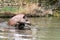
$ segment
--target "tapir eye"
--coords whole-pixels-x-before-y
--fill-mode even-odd
[[[26,21],[28,21],[27,19]]]

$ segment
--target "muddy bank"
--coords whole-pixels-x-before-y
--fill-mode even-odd
[[[5,21],[5,19],[1,18],[0,19],[0,23]]]
[[[17,14],[11,13],[0,13],[0,18],[10,18],[16,15]],[[24,14],[28,17],[44,17],[48,16],[49,17],[54,15],[47,14],[49,15],[45,15],[37,14]]]
[[[52,17],[54,15],[49,14],[47,15],[35,14],[26,14],[27,17]]]
[[[14,14],[10,12],[3,12],[5,13],[0,13],[0,18],[9,18],[14,16],[16,14]]]

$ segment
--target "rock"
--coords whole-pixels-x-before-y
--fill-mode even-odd
[[[0,23],[6,21],[2,18],[0,18]]]

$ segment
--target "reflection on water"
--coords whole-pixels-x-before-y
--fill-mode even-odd
[[[9,28],[11,27],[8,27],[7,22],[0,23],[0,40],[60,40],[60,18],[52,17],[45,17],[47,18],[43,17],[41,18],[30,18],[30,20],[33,25],[32,26],[32,30],[18,30],[13,27]]]
[[[2,28],[1,27],[0,34],[0,39],[3,40],[34,40],[33,37],[34,34],[33,34],[32,30],[20,30],[12,29],[8,29],[4,28],[6,29]]]
[[[32,22],[37,25],[38,29],[37,34],[37,40],[60,40],[60,18],[55,18],[57,17],[51,18],[53,17],[49,17],[45,18],[35,18],[34,20],[34,17]],[[32,18],[31,19],[32,21]]]
[[[36,29],[34,28],[33,30],[33,28],[30,30],[19,30],[14,27],[9,26],[8,27],[7,22],[4,22],[0,23],[0,39],[3,40],[35,40],[37,38],[34,37],[36,33]]]

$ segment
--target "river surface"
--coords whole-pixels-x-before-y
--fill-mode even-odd
[[[13,27],[10,27],[8,26],[6,21],[2,23],[0,23],[0,40],[60,40],[60,18],[58,17],[37,17],[39,18],[35,17],[37,18],[29,18],[30,22],[31,20],[32,26],[31,25],[32,29],[33,30],[18,30]]]

